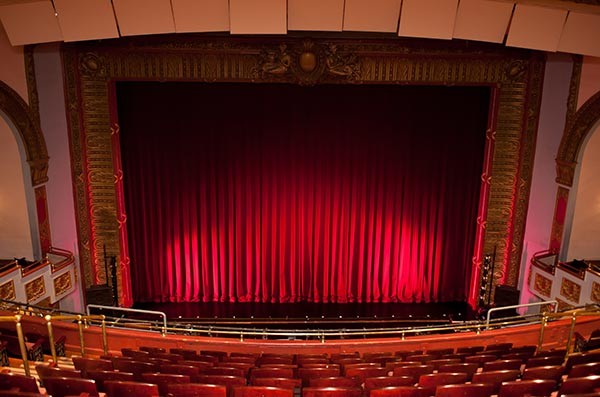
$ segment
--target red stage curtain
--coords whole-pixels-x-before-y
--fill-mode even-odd
[[[468,294],[488,106],[489,89],[480,87],[322,86],[309,87],[261,84],[140,83],[124,82],[117,86],[134,301],[177,302],[183,301],[338,302],[422,302],[464,300]]]

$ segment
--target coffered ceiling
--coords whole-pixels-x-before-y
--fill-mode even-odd
[[[225,32],[234,35],[282,35],[292,31],[351,32],[375,32],[406,37],[431,38],[449,40],[453,38],[506,44],[506,46],[600,56],[600,0],[379,0],[0,0],[0,20],[12,44],[19,45],[58,41],[67,42],[116,38],[126,36],[173,33],[206,32]]]

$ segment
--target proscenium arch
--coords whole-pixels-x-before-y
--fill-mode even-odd
[[[49,158],[44,137],[40,127],[32,115],[30,108],[20,95],[5,83],[0,80],[0,109],[10,120],[16,128],[22,141],[26,156],[26,160],[30,168],[31,182],[33,186],[40,185],[48,181],[47,171],[48,172]]]
[[[600,120],[600,90],[586,101],[573,117],[571,122],[567,126],[561,141],[556,160],[557,164],[557,176],[556,181],[561,184],[572,188],[574,179],[578,156],[589,133],[593,131],[594,127]]]

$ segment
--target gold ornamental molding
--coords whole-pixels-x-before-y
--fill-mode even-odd
[[[0,299],[9,300],[16,300],[16,296],[14,280],[11,280],[1,285],[0,286]]]
[[[40,127],[38,118],[19,94],[6,84],[0,80],[0,112],[4,113],[10,120],[16,128],[22,140],[26,155],[26,160],[30,168],[31,177],[33,186],[39,185],[48,181],[47,173],[49,159],[45,140]]]
[[[42,275],[25,284],[25,291],[27,302],[31,302],[42,296],[46,293],[45,283],[44,280],[44,276]]]
[[[538,292],[540,294],[545,296],[549,298],[551,297],[552,284],[552,280],[543,276],[538,273],[535,274],[534,285],[534,290]]]
[[[494,139],[491,174],[486,176],[489,189],[487,217],[479,221],[484,227],[484,252],[496,252],[497,282],[516,286],[518,279],[525,219],[529,197],[543,74],[544,59],[536,52],[459,41],[443,42],[402,39],[377,40],[276,38],[217,38],[177,35],[152,38],[142,37],[92,43],[64,44],[63,50],[72,164],[81,259],[86,286],[103,282],[102,248],[119,257],[119,295],[121,304],[130,304],[129,286],[121,284],[121,275],[129,271],[126,242],[121,231],[126,229],[126,217],[117,206],[116,190],[122,171],[113,157],[113,136],[117,130],[114,84],[120,80],[262,83],[287,83],[303,85],[338,84],[478,85],[491,87],[493,105],[489,115],[494,125],[488,133]]]

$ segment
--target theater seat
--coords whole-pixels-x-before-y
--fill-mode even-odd
[[[435,397],[488,397],[493,394],[493,386],[488,384],[454,384],[452,385],[444,385],[438,386],[435,393]]]
[[[361,380],[356,378],[352,378],[336,376],[337,377],[333,377],[313,378],[309,379],[309,386],[314,387],[321,387],[319,388],[328,387],[333,387],[354,388],[361,387]]]
[[[101,392],[105,392],[104,381],[123,381],[134,382],[134,375],[131,373],[115,371],[88,371],[87,375],[89,379],[93,379],[96,383],[97,390]]]
[[[83,378],[87,378],[87,371],[109,371],[113,370],[113,366],[112,361],[108,360],[81,357],[73,356],[72,358],[73,364],[75,369],[81,371],[81,375]]]
[[[58,377],[52,377],[44,379],[44,386],[48,394],[54,397],[62,397],[76,395],[83,393],[87,393],[90,397],[99,395],[94,380],[89,379]]]
[[[146,373],[142,375],[142,381],[146,383],[156,384],[159,389],[160,395],[163,396],[167,394],[167,388],[169,384],[184,383],[190,383],[190,377],[186,375],[171,374],[157,373]]]
[[[294,397],[294,392],[292,389],[288,389],[278,388],[266,386],[237,386],[233,388],[233,397]]]
[[[375,389],[371,390],[369,396],[372,397],[429,397],[428,392],[424,388],[413,386],[396,386],[394,387],[387,387],[379,389]]]
[[[522,379],[526,380],[533,379],[549,379],[557,381],[560,381],[565,370],[565,367],[561,366],[545,366],[541,367],[526,368],[523,372]]]
[[[429,374],[421,375],[419,379],[418,385],[424,388],[431,395],[435,394],[436,386],[451,384],[465,383],[469,376],[465,373],[435,373],[433,374]]]
[[[31,376],[27,376],[19,374],[7,373],[0,373],[0,390],[17,389],[22,392],[38,393],[39,389],[35,378]]]
[[[493,386],[494,394],[498,394],[498,393],[503,382],[512,381],[516,380],[521,374],[519,370],[501,370],[497,371],[491,371],[485,372],[475,373],[472,378],[472,383],[490,384]]]
[[[522,381],[511,381],[502,383],[500,388],[499,397],[522,397],[527,395],[540,397],[545,396],[550,396],[557,386],[557,382],[553,380],[524,380]]]
[[[364,389],[367,390],[392,386],[413,386],[415,382],[413,380],[413,376],[383,376],[379,377],[369,377],[364,380]]]
[[[107,397],[155,397],[159,395],[158,385],[139,382],[111,381],[106,381],[104,384]]]
[[[301,379],[293,378],[267,378],[269,377],[262,378],[254,378],[251,383],[254,386],[267,386],[279,388],[292,389],[297,389],[301,388],[302,384]]]
[[[170,397],[227,397],[227,387],[223,385],[202,384],[194,383],[184,383],[182,384],[170,384],[167,388],[168,392],[167,396]]]
[[[0,397],[48,397],[47,395],[38,393],[26,392],[17,392],[5,390],[0,390]]]
[[[302,397],[362,397],[362,389],[358,388],[347,388],[327,387],[323,388],[311,387],[307,387],[302,390]]]

